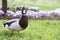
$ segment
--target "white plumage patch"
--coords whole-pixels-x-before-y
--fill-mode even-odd
[[[26,13],[24,9],[23,12],[24,13]]]
[[[5,28],[9,29],[9,27],[6,23]]]
[[[5,28],[16,31],[21,31],[22,29],[20,25],[19,24],[19,19],[13,19],[6,22],[16,21],[17,22],[13,22],[9,27],[6,23]]]

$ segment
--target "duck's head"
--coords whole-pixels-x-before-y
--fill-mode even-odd
[[[26,7],[22,7],[22,14],[26,14],[27,10],[27,8]]]

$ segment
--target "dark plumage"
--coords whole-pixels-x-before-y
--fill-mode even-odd
[[[3,24],[5,28],[6,23],[9,27],[12,23],[17,22],[15,21],[10,21],[12,22],[7,22]]]
[[[24,29],[28,26],[28,19],[24,14],[21,19],[20,21],[19,19],[19,24],[23,30]]]
[[[26,10],[24,6],[22,9],[22,17],[20,21],[19,19],[19,24],[23,30],[24,29],[28,26],[28,19],[25,12],[27,12],[27,8]]]

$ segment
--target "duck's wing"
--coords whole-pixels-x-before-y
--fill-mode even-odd
[[[7,22],[3,24],[4,26],[7,25],[9,26],[13,23],[17,21],[10,21],[12,22]]]
[[[3,25],[4,25],[4,28],[6,24],[7,25],[9,26],[13,23],[18,21],[20,19],[14,19],[6,21]]]
[[[7,22],[18,21],[20,19],[14,19],[6,21]]]

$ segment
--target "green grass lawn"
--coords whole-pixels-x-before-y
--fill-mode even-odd
[[[26,30],[20,32],[20,37],[17,32],[14,32],[12,36],[10,36],[10,32],[5,32],[5,29],[2,25],[2,23],[5,21],[1,20],[0,21],[0,40],[60,40],[60,20],[43,20],[45,21],[41,20],[29,20],[29,24]]]
[[[57,8],[60,8],[60,1],[58,0],[19,0],[11,1],[13,0],[8,0],[8,7],[19,6],[35,6],[39,7],[40,10],[53,10]],[[0,0],[0,5],[2,5],[2,0]]]

